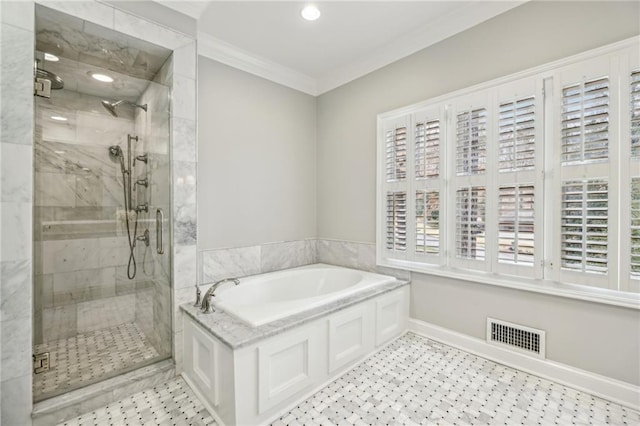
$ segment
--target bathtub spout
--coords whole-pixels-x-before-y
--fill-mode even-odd
[[[234,282],[237,286],[240,282],[240,280],[236,278],[225,278],[214,283],[208,290],[205,294],[202,300],[201,304],[202,308],[202,312],[206,314],[213,313],[214,311],[211,300],[214,295],[215,290],[222,284],[228,282]]]

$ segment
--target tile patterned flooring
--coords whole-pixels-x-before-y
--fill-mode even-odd
[[[143,361],[160,355],[147,339],[135,323],[126,323],[115,326],[79,334],[73,337],[40,344],[35,346],[35,354],[50,352],[50,370],[34,375],[33,391],[35,398],[39,399],[51,395],[74,388],[86,383],[93,383],[101,378],[134,366]]]
[[[640,425],[640,413],[591,395],[564,386],[487,360],[414,334],[409,333],[395,341],[274,421],[273,426],[292,425],[416,425],[420,424],[461,425],[475,424],[516,425],[578,424],[589,425]],[[182,379],[178,378],[161,387],[146,391],[64,423],[69,426],[138,424],[151,425],[215,425],[214,421]]]

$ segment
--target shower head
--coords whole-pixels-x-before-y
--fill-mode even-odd
[[[146,113],[147,109],[147,104],[141,105],[136,104],[132,102],[124,100],[119,100],[110,102],[104,99],[101,103],[104,108],[111,113],[114,117],[118,117],[116,110],[119,105],[124,104],[129,105],[133,107],[143,109]]]
[[[119,161],[119,157],[123,156],[122,155],[122,150],[119,146],[115,145],[109,147],[109,155],[112,161],[117,162],[115,161]]]

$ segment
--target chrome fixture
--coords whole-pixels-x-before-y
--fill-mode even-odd
[[[127,270],[127,275],[130,280],[136,277],[137,268],[134,249],[137,241],[144,241],[147,248],[150,244],[150,238],[148,228],[141,237],[137,235],[139,214],[142,212],[148,213],[149,209],[148,203],[146,202],[133,208],[132,189],[134,185],[132,181],[132,149],[131,145],[132,141],[138,142],[139,138],[136,136],[128,135],[127,140],[127,154],[126,159],[123,151],[121,147],[116,145],[109,147],[109,156],[112,161],[120,163],[123,182],[123,189],[126,227],[129,244],[130,252]],[[127,101],[119,101],[112,104],[103,100],[103,105],[115,116],[115,108],[121,103]],[[147,178],[136,180],[135,185],[140,185],[146,187],[150,186]],[[135,212],[136,216],[133,231],[131,233],[130,216],[130,212]],[[134,105],[146,110],[146,106]]]
[[[147,178],[142,178],[144,179],[139,179],[135,182],[135,186],[136,185],[144,186],[146,189],[149,185],[149,183]],[[134,191],[135,189],[137,187],[134,187]]]
[[[197,283],[196,282],[195,288],[196,286],[196,300],[194,304],[193,305],[194,307],[201,308],[202,306],[201,295],[201,291]]]
[[[236,278],[225,278],[214,283],[208,290],[205,294],[203,298],[201,306],[202,308],[202,312],[206,314],[213,313],[214,311],[211,301],[211,299],[214,295],[215,290],[222,284],[228,282],[234,282],[237,286],[240,282],[240,280]]]
[[[143,235],[138,236],[136,237],[136,241],[142,241],[144,242],[146,247],[149,247],[150,243],[150,234],[148,229],[147,228],[143,234]]]
[[[50,98],[51,94],[51,90],[59,90],[64,88],[64,80],[55,74],[40,67],[41,59],[36,59],[34,63],[34,95],[41,96],[41,97]]]
[[[145,202],[145,203],[138,205],[135,209],[136,212],[138,213],[143,212],[148,213],[149,208],[148,203]]]
[[[123,104],[131,106],[135,108],[142,108],[146,113],[147,109],[147,104],[141,105],[136,104],[132,102],[125,100],[119,100],[110,102],[104,99],[101,103],[104,108],[111,113],[114,117],[118,117],[116,110],[119,106]],[[137,137],[135,139],[137,142]]]
[[[144,162],[146,165],[148,161],[148,155],[149,154],[145,153],[144,154],[136,156],[134,159],[133,165],[135,168],[135,162],[138,161]]]
[[[163,233],[164,213],[161,208],[157,208],[156,213],[156,249],[158,254],[164,254],[163,241]]]

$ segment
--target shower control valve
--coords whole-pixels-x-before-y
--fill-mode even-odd
[[[135,210],[136,210],[137,213],[143,212],[148,213],[149,206],[148,203],[143,203],[145,204],[138,205]]]
[[[145,179],[139,179],[136,181],[136,185],[144,186],[146,189],[149,185],[149,182],[147,178],[143,178]]]
[[[148,162],[148,155],[149,154],[145,153],[141,155],[139,155],[134,158],[133,164],[134,168],[135,166],[136,161],[141,161],[145,163],[146,165]]]
[[[143,241],[147,247],[150,245],[150,236],[148,228],[143,234],[144,235],[137,236],[136,239],[138,241]]]

